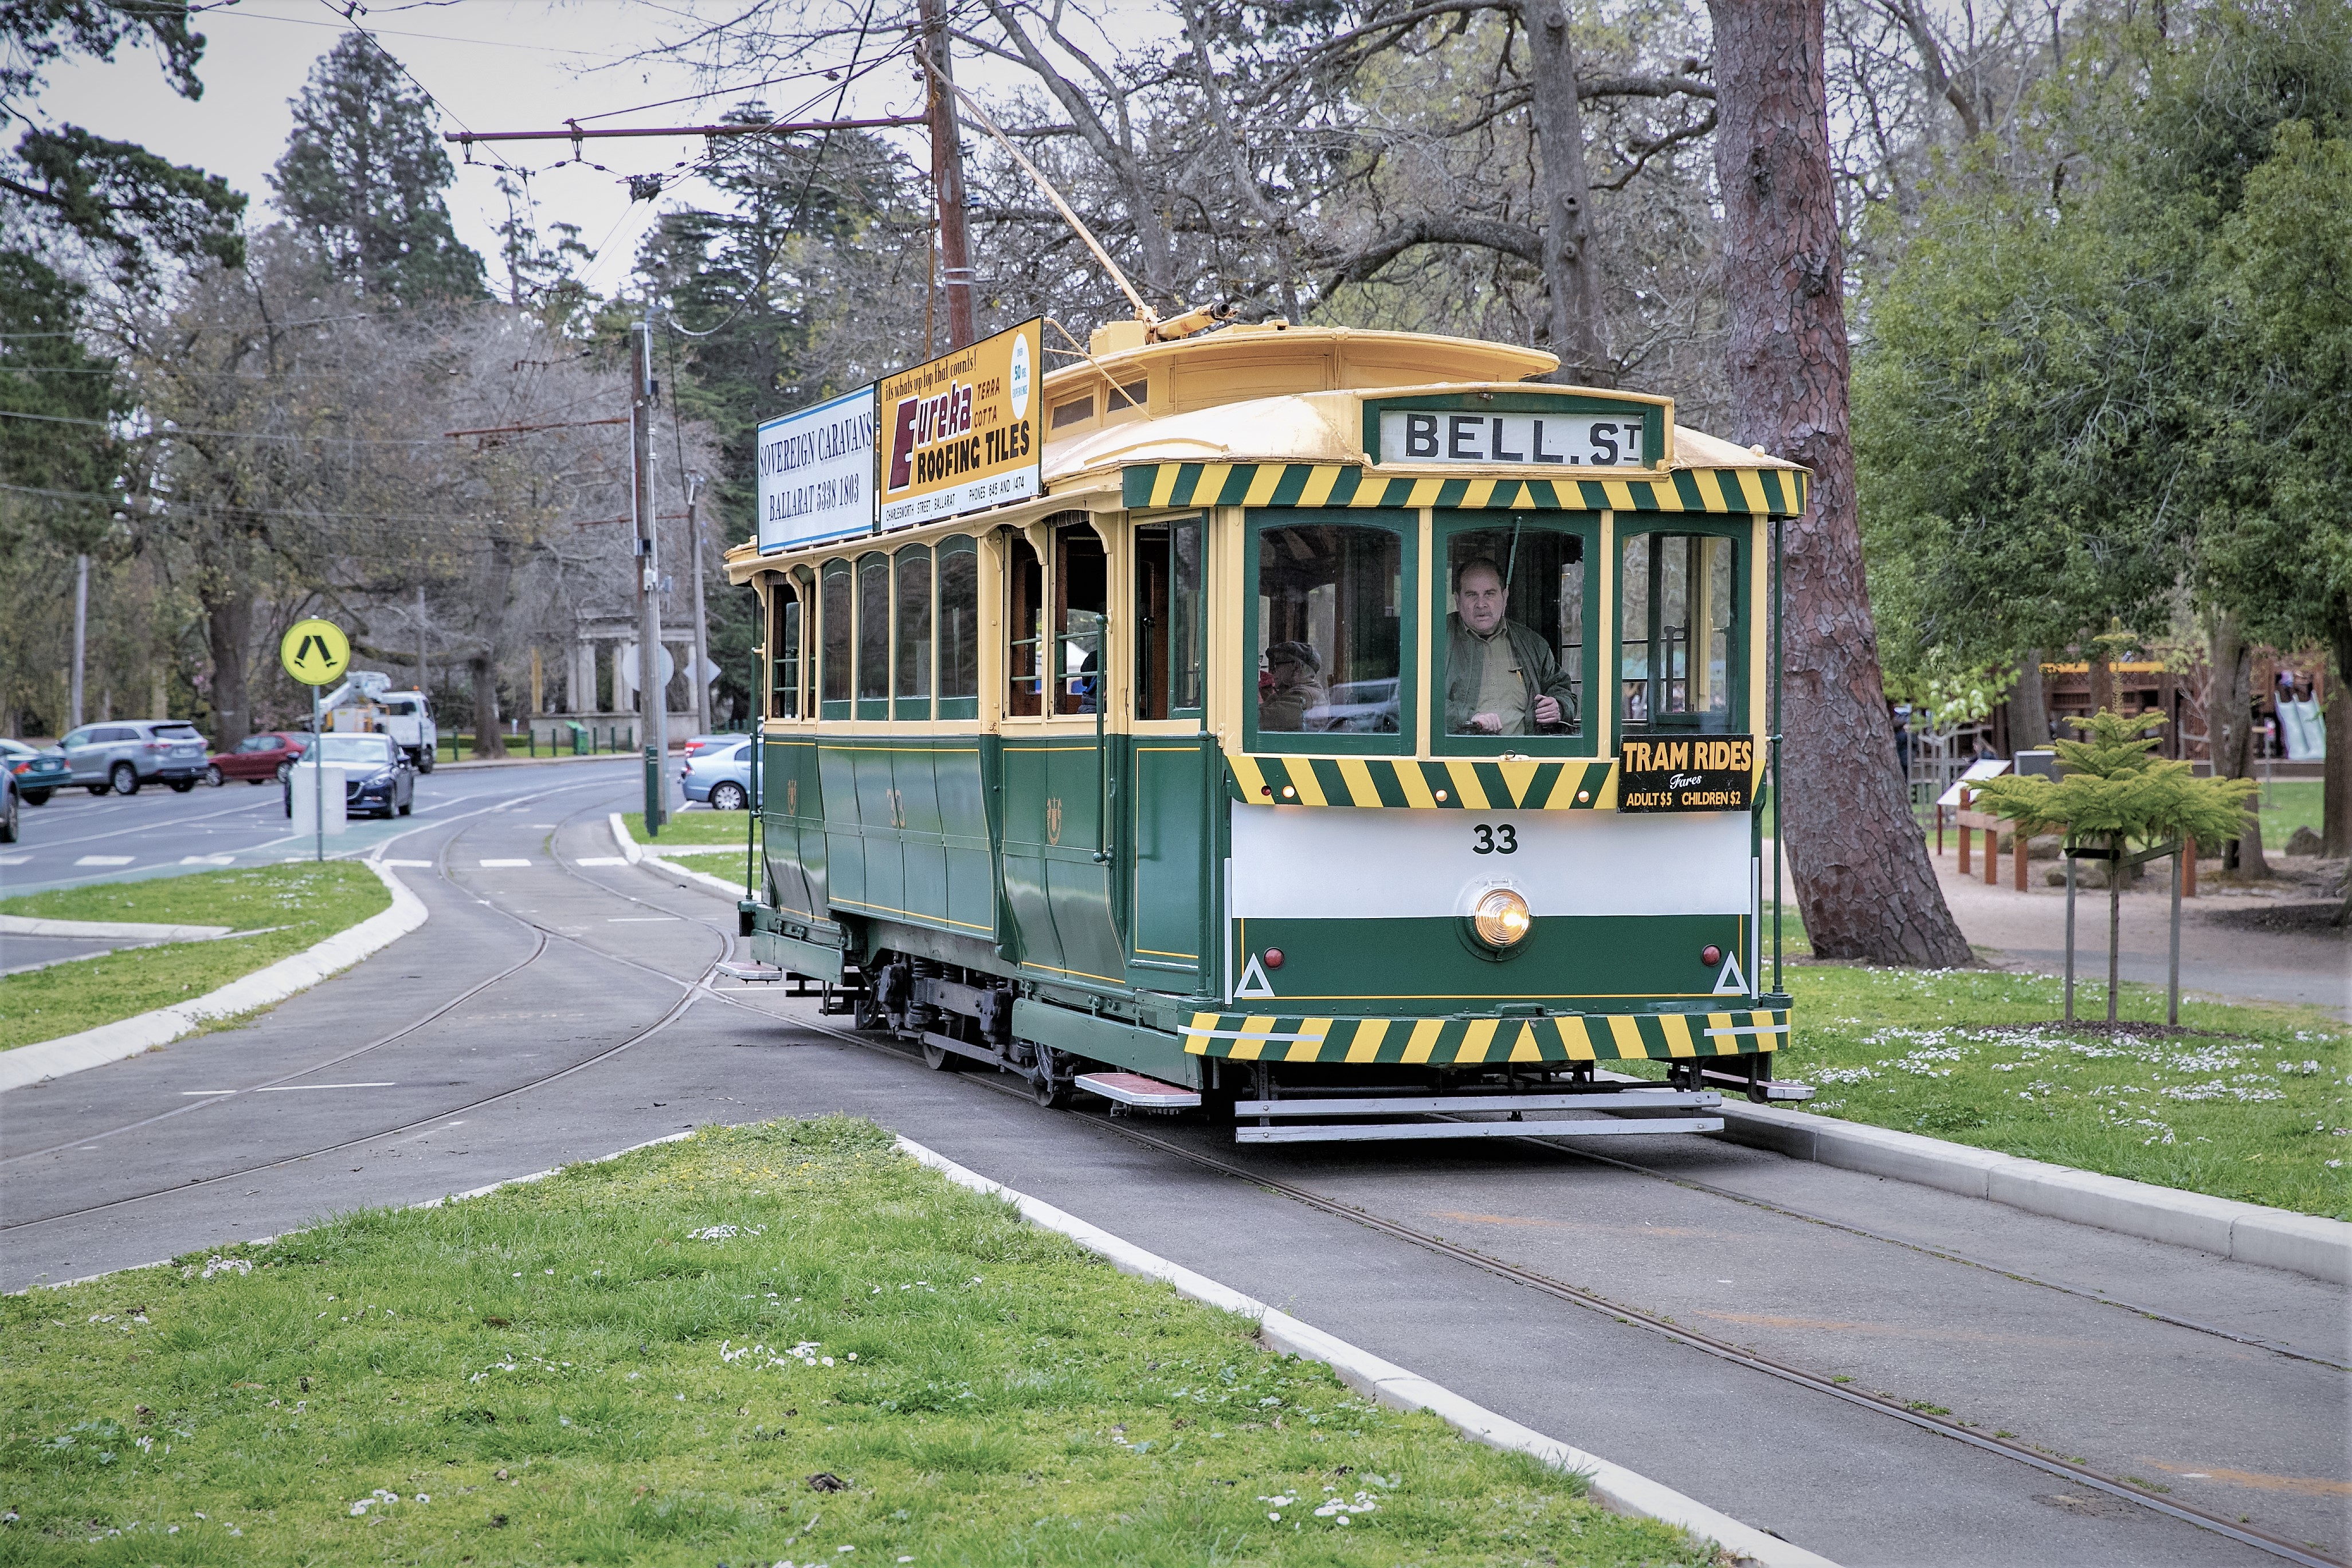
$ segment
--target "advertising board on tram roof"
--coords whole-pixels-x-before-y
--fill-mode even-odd
[[[875,391],[879,520],[884,530],[910,526],[1034,497],[1042,493],[1042,449],[1035,407],[1042,354],[1042,318],[1031,321],[879,381]]]
[[[757,431],[758,546],[763,555],[800,545],[871,532],[877,522],[873,486],[875,432],[874,388],[871,384],[821,405],[761,423]]]

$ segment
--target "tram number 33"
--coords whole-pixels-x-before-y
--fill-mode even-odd
[[[1474,852],[1480,855],[1496,854],[1508,855],[1516,853],[1518,847],[1515,826],[1507,824],[1494,827],[1483,823],[1473,826]]]

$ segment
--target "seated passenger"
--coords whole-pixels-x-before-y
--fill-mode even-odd
[[[1325,704],[1325,689],[1319,678],[1322,659],[1314,647],[1305,641],[1288,641],[1272,645],[1266,651],[1267,668],[1260,678],[1258,725],[1263,731],[1297,731],[1303,729],[1306,712]]]
[[[1463,564],[1456,573],[1456,612],[1448,616],[1449,641],[1446,726],[1448,732],[1507,736],[1567,732],[1577,722],[1576,700],[1569,674],[1560,668],[1550,647],[1534,631],[1505,616],[1507,595],[1502,572],[1493,561],[1480,556]]]

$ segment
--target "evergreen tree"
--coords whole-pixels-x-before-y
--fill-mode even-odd
[[[362,33],[347,33],[316,65],[294,108],[294,128],[273,177],[279,207],[295,226],[321,248],[331,273],[369,296],[383,295],[405,304],[481,296],[485,268],[480,256],[457,238],[444,195],[455,172],[435,132],[433,105],[382,47]]]

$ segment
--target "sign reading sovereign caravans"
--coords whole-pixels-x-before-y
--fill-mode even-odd
[[[1042,320],[1034,320],[882,380],[875,390],[879,521],[885,530],[919,524],[1038,496],[1042,491],[1042,442],[1039,437],[1035,395],[1042,357]]]
[[[877,521],[874,491],[875,391],[870,385],[818,405],[762,423],[758,428],[758,545],[762,553],[872,531]]]

